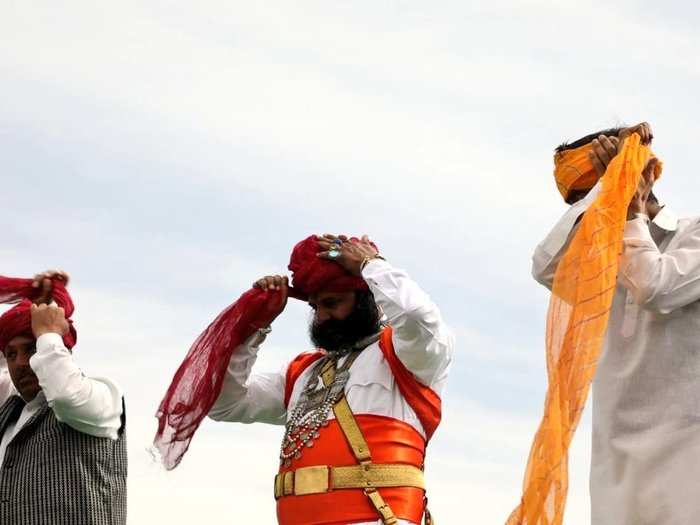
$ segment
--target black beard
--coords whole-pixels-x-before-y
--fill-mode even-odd
[[[372,295],[368,290],[356,293],[356,303],[352,312],[344,320],[330,319],[320,324],[312,322],[309,328],[310,339],[316,347],[331,352],[349,348],[362,339],[376,333],[380,330],[380,314]]]

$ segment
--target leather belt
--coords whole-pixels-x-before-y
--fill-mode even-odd
[[[276,499],[286,496],[295,495],[295,496],[324,493],[342,489],[371,489],[391,487],[413,487],[425,489],[423,470],[411,465],[397,464],[381,464],[367,463],[367,464],[337,467],[324,465],[305,467],[278,474],[275,478],[274,494]]]

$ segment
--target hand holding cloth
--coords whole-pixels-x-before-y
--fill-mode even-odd
[[[0,316],[0,351],[4,351],[8,343],[15,337],[22,336],[34,338],[31,327],[31,305],[40,292],[37,288],[32,287],[32,279],[15,278],[0,276],[0,303],[6,304],[19,303]],[[59,307],[64,309],[66,318],[69,324],[69,329],[63,336],[64,343],[69,350],[75,346],[77,339],[77,333],[70,318],[73,314],[75,309],[70,295],[60,279],[52,279],[52,297]]]
[[[220,394],[228,365],[234,351],[259,329],[267,327],[278,314],[283,305],[284,299],[278,291],[265,291],[253,287],[242,295],[216,318],[195,341],[176,373],[157,411],[158,427],[154,441],[154,445],[161,455],[164,466],[169,470],[177,466],[185,453],[194,434],[201,422],[206,416]],[[289,296],[307,302],[309,295],[320,291],[348,291],[368,288],[363,279],[349,274],[339,264],[316,256],[322,250],[316,236],[310,236],[298,243],[293,249],[288,267],[292,274],[292,286],[289,290]]]

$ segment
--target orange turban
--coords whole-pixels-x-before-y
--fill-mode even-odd
[[[591,143],[579,147],[555,153],[554,158],[554,175],[558,190],[567,202],[571,192],[577,190],[590,190],[600,178],[596,172],[590,159],[589,154],[593,149]],[[656,169],[656,178],[660,177],[661,169],[660,162]]]
[[[562,195],[565,201],[568,201],[568,197],[572,190],[584,190],[591,189],[595,184],[599,178],[588,155],[592,148],[590,143],[578,148],[563,151],[555,153],[554,160],[554,175],[558,190]]]

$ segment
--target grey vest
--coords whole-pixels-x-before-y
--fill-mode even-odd
[[[51,408],[47,404],[27,421],[8,445],[0,471],[0,525],[126,525],[126,491],[127,459],[124,410],[118,439],[100,438],[84,434],[57,420]],[[19,396],[12,396],[0,409],[0,437],[4,434],[8,425],[17,419],[25,404]]]

